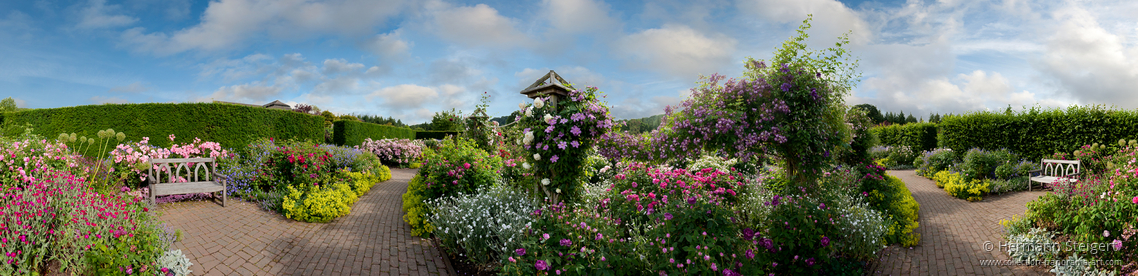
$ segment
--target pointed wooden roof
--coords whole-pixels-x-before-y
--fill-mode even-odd
[[[273,100],[275,101],[263,105],[263,107],[268,108],[282,109],[291,110],[291,108],[289,105],[279,101],[280,100]]]
[[[566,96],[570,90],[567,86],[571,84],[559,76],[554,70],[550,70],[546,75],[536,81],[528,87],[520,92],[521,93],[532,99],[542,95],[555,94],[562,96]]]

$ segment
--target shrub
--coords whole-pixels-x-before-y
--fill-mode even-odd
[[[41,177],[19,189],[5,185],[0,195],[0,200],[7,203],[0,206],[0,224],[9,226],[0,230],[5,246],[0,247],[0,275],[25,275],[39,273],[49,259],[59,261],[60,271],[76,274],[118,274],[123,269],[131,268],[141,273],[154,273],[144,267],[154,268],[155,261],[164,249],[164,243],[159,242],[159,231],[141,198],[118,193],[102,194],[92,192],[87,182],[67,172],[46,170]],[[110,216],[99,210],[117,210],[115,215]]]
[[[1003,193],[1010,192],[1027,190],[1028,186],[1028,178],[1025,176],[1019,176],[1008,179],[995,179],[991,180],[990,193]]]
[[[965,180],[970,181],[976,179],[987,179],[995,177],[995,170],[1000,165],[1019,161],[1018,156],[1005,149],[994,151],[990,151],[974,148],[966,152],[963,158],[963,162],[960,167],[961,173]]]
[[[409,128],[380,125],[369,123],[360,122],[357,120],[341,120],[333,122],[333,143],[342,146],[356,146],[362,144],[367,139],[383,139],[387,138],[400,139],[415,139],[415,131]]]
[[[709,155],[705,154],[688,166],[688,170],[698,171],[707,168],[711,168],[721,172],[729,172],[734,165],[739,161],[736,159],[729,159],[714,155]]]
[[[192,264],[190,260],[179,250],[171,250],[165,252],[162,257],[158,261],[158,267],[160,267],[159,271],[163,271],[165,273],[171,273],[176,276],[184,276],[189,275],[193,271],[188,269]],[[166,276],[170,274],[162,274]]]
[[[892,193],[888,195],[883,208],[890,217],[889,227],[884,236],[884,238],[888,244],[900,244],[903,246],[913,246],[919,243],[921,237],[919,233],[912,233],[919,226],[918,219],[918,214],[920,206],[915,200],[903,181],[896,177],[886,175],[886,181],[891,188]]]
[[[947,116],[939,123],[943,133],[942,145],[959,152],[972,148],[996,149],[1005,148],[1020,154],[1028,160],[1038,160],[1054,152],[1072,152],[1084,145],[1094,143],[1112,143],[1121,139],[1133,139],[1138,131],[1138,112],[1131,110],[1112,110],[1102,106],[1071,106],[1065,109],[1050,109],[1046,110],[1036,107],[1016,112],[979,112]],[[1076,128],[1068,126],[1081,126]]]
[[[475,146],[472,141],[461,138],[444,140],[438,151],[426,151],[425,156],[425,162],[419,172],[427,186],[424,195],[427,200],[447,196],[452,196],[462,193],[471,193],[477,190],[477,187],[489,185],[497,182],[500,176],[498,171],[503,165],[500,157],[488,154]]]
[[[409,164],[421,162],[423,144],[421,141],[405,139],[388,139],[374,140],[367,138],[363,143],[355,148],[374,153],[381,161],[398,166],[404,166]]]
[[[499,265],[507,255],[514,254],[514,249],[522,247],[523,233],[531,224],[532,218],[530,214],[535,208],[526,194],[514,190],[504,185],[482,186],[475,194],[460,194],[453,197],[446,197],[430,200],[426,203],[433,212],[428,221],[437,229],[433,232],[450,253],[464,256],[483,271]]]
[[[963,179],[965,177],[957,176],[955,177],[945,177],[945,181],[943,184],[938,180],[938,186],[943,185],[944,189],[948,194],[958,198],[965,199],[969,201],[977,201],[982,200],[982,196],[990,191],[991,180],[973,179],[970,181]],[[959,174],[952,173],[952,175],[957,175]]]
[[[281,110],[217,103],[187,103],[181,104],[146,103],[142,104],[115,104],[93,105],[31,110],[5,114],[3,132],[5,136],[19,135],[25,122],[36,126],[35,133],[47,137],[53,137],[61,133],[75,133],[79,136],[94,137],[97,131],[112,128],[125,134],[125,140],[141,141],[142,137],[165,137],[170,134],[184,138],[174,141],[157,140],[151,141],[152,145],[165,148],[175,143],[189,143],[188,136],[219,143],[222,148],[240,148],[259,138],[272,137],[279,139],[291,139],[323,141],[323,117]],[[90,152],[84,154],[92,158],[99,153]],[[194,118],[190,119],[174,119],[170,118]]]
[[[281,208],[285,217],[299,221],[325,223],[350,213],[351,206],[357,198],[351,187],[347,183],[337,182],[324,185],[313,184],[287,185],[284,195]]]
[[[934,149],[938,144],[937,135],[938,131],[937,124],[933,123],[909,123],[911,124],[882,126],[870,128],[870,132],[877,137],[882,146],[907,146],[915,151],[920,152]]]
[[[926,151],[918,158],[914,159],[914,166],[917,167],[917,174],[924,176],[927,178],[941,171],[947,170],[952,166],[956,159],[956,154],[950,149],[944,148],[934,149],[935,150]]]
[[[405,213],[403,220],[412,226],[412,236],[429,237],[434,228],[427,220],[428,208],[424,202],[430,198],[426,198],[427,186],[422,175],[415,175],[409,182],[407,190],[402,196],[402,208]]]

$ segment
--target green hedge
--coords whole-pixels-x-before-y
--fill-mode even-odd
[[[450,135],[458,135],[462,132],[452,131],[417,131],[415,134],[415,139],[443,139]]]
[[[1081,146],[1094,143],[1115,143],[1120,139],[1138,139],[1138,111],[1114,110],[1099,106],[1072,106],[1065,109],[1054,109],[1044,110],[1034,108],[1017,113],[1009,112],[1003,113],[981,112],[947,116],[940,123],[943,134],[942,140],[943,146],[962,153],[972,148],[991,150],[1006,148],[1029,160],[1036,160],[1057,152],[1072,152]]]
[[[899,146],[904,145],[908,146],[915,152],[921,152],[933,149],[937,147],[937,124],[933,123],[910,123],[903,125],[892,125],[888,126],[871,128],[870,132],[879,139],[881,145],[892,146]]]
[[[125,141],[140,141],[142,137],[149,137],[152,145],[167,147],[173,143],[166,137],[171,134],[175,134],[177,143],[189,143],[196,137],[206,141],[218,142],[225,148],[238,149],[243,148],[255,139],[262,137],[304,139],[318,142],[323,140],[323,117],[289,111],[219,103],[186,103],[178,104],[156,103],[137,104],[106,104],[30,110],[4,114],[2,134],[11,137],[22,133],[27,122],[34,127],[34,133],[52,140],[61,133],[75,133],[79,136],[95,138],[98,131],[110,128],[127,135]]]
[[[416,132],[408,128],[404,128],[353,121],[341,120],[333,123],[333,142],[338,145],[345,146],[354,146],[362,144],[366,137],[375,140],[387,138],[412,139],[416,138]]]

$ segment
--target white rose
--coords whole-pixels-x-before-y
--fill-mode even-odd
[[[532,108],[527,108],[525,111],[525,116],[528,117],[532,117],[532,109],[534,108],[530,107]]]
[[[541,180],[542,185],[549,185],[550,183],[550,179],[546,178],[545,178]]]
[[[524,110],[526,106],[527,105],[523,102],[521,103],[519,103],[519,110]]]
[[[544,119],[545,122],[549,123],[549,121],[553,119],[553,116],[549,115],[551,114],[546,114],[543,119]]]
[[[533,133],[531,130],[530,132],[526,132],[523,138],[523,143],[527,145],[531,144],[534,138]]]
[[[557,194],[561,193],[561,192],[560,188],[557,188],[555,191],[557,192],[555,193],[559,193]]]
[[[544,101],[540,98],[536,98],[534,102],[534,106],[537,108],[542,108],[544,105]]]
[[[522,167],[523,165],[523,168],[528,170],[529,169],[531,168],[530,164],[527,163],[529,162],[523,162]]]
[[[540,154],[536,154],[536,152],[533,156],[535,160],[541,160],[541,156]]]

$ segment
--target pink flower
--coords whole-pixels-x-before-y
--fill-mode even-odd
[[[1132,201],[1133,203],[1138,204],[1138,196],[1135,196]]]

